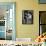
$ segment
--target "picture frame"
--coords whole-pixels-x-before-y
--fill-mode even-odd
[[[46,4],[46,0],[39,0],[39,4]]]
[[[33,24],[33,10],[23,10],[22,13],[22,24]]]

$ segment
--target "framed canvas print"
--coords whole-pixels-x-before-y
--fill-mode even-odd
[[[0,40],[15,40],[15,11],[16,9],[15,10],[16,6],[15,4],[17,3],[14,2],[0,2]]]
[[[33,24],[33,10],[23,10],[22,13],[22,24]]]
[[[46,0],[39,0],[39,3],[42,4],[46,4]]]

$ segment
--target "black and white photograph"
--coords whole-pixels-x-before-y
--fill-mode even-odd
[[[33,24],[33,10],[23,10],[22,13],[22,24]]]

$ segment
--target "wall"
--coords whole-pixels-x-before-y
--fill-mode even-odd
[[[29,38],[36,38],[38,36],[39,30],[39,10],[46,10],[46,4],[41,5],[43,4],[38,4],[38,0],[2,0],[4,1],[0,1],[1,2],[16,2],[16,37],[19,38],[26,38],[24,37]],[[34,15],[33,16],[33,24],[29,25],[23,25],[22,22],[22,10],[26,10],[24,9],[33,10]]]
[[[39,28],[39,20],[38,16],[39,18],[38,13],[38,7],[37,0],[20,0],[15,3],[18,4],[17,7],[17,11],[18,9],[17,13],[18,13],[16,17],[17,21],[16,19],[17,26],[16,31],[17,29],[16,33],[17,31],[17,37],[20,38],[26,38],[24,37],[29,38],[36,38],[38,36]],[[23,9],[33,10],[34,15],[33,18],[34,16],[33,21],[34,21],[33,24],[29,25],[23,25],[22,22],[22,10],[25,10]]]

